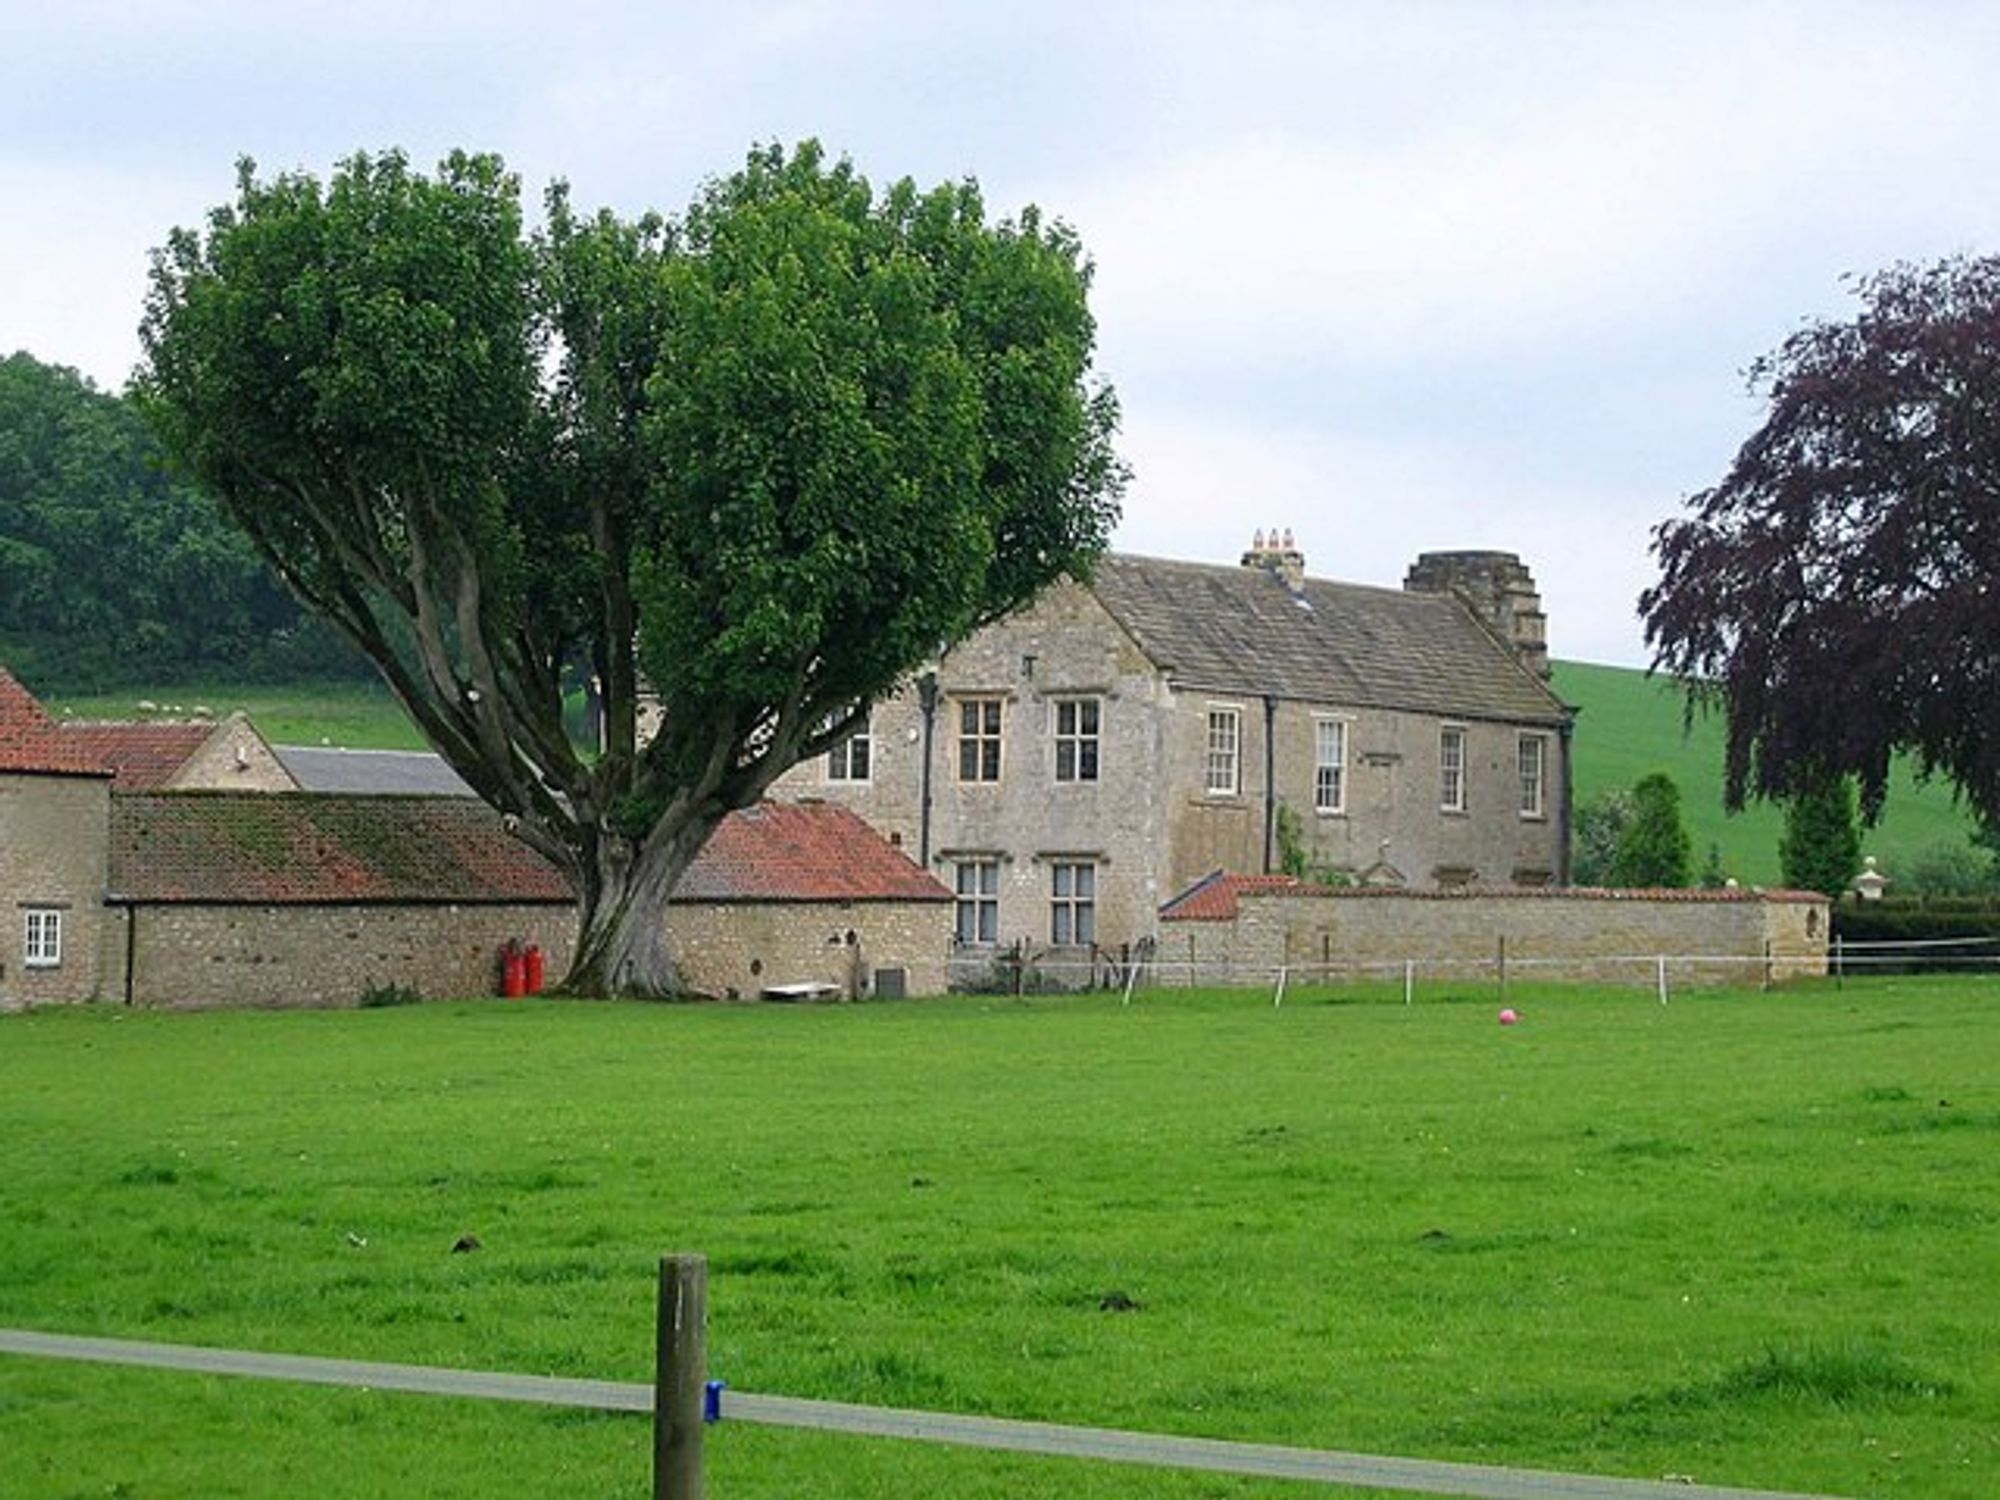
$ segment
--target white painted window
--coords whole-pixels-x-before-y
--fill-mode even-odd
[[[955,937],[959,944],[992,944],[998,942],[998,903],[1000,868],[998,859],[966,859],[955,862]]]
[[[1097,698],[1058,700],[1055,704],[1055,779],[1059,782],[1096,782],[1099,775],[1101,704]]]
[[[1441,810],[1449,812],[1464,812],[1467,808],[1466,772],[1466,730],[1457,726],[1445,726],[1440,730],[1439,753]]]
[[[25,922],[23,954],[24,966],[32,968],[51,968],[60,966],[62,959],[62,913],[59,909],[29,908],[24,911]]]
[[[1240,791],[1240,710],[1233,708],[1212,708],[1208,710],[1204,774],[1204,790],[1208,795],[1235,796]]]
[[[1545,814],[1546,736],[1525,733],[1519,740],[1520,814],[1526,818],[1543,818]]]
[[[846,739],[832,747],[828,753],[827,780],[837,782],[869,782],[872,772],[872,738],[870,721],[864,719],[860,727]]]
[[[1315,759],[1314,804],[1316,812],[1339,813],[1345,810],[1345,774],[1347,727],[1345,721],[1334,719],[1316,719],[1315,724]]]
[[[1095,943],[1094,899],[1095,895],[1095,865],[1086,861],[1057,861],[1052,866],[1051,942],[1057,945],[1089,945]]]
[[[976,783],[999,782],[1001,770],[1001,750],[1002,700],[996,697],[963,699],[959,701],[958,778],[961,782]]]

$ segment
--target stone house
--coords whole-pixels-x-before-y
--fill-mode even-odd
[[[494,812],[471,797],[348,793],[124,790],[125,785],[171,785],[196,737],[86,732],[59,725],[0,667],[0,899],[7,911],[0,951],[0,1009],[95,999],[143,1006],[355,1004],[368,989],[398,984],[432,997],[493,992],[503,943],[537,944],[552,976],[567,966],[575,939],[576,907],[560,874],[506,831]],[[670,904],[669,945],[692,989],[716,995],[934,993],[942,989],[951,922],[951,895],[845,809],[824,805],[768,806],[733,813],[688,871]],[[233,740],[217,759],[226,779],[242,764]]]
[[[977,632],[875,710],[864,733],[779,781],[776,795],[838,799],[935,872],[955,894],[954,937],[966,959],[1014,942],[1091,957],[1156,938],[1160,904],[1212,871],[1275,872],[1289,828],[1312,863],[1364,882],[1420,889],[1515,889],[1568,882],[1571,710],[1549,688],[1544,618],[1530,572],[1510,553],[1426,553],[1399,590],[1312,579],[1290,537],[1260,536],[1236,568],[1108,554],[1087,583],[1062,582],[1017,614]]]
[[[221,719],[189,722],[58,721],[63,738],[112,771],[114,793],[182,790],[283,791],[300,790],[299,783],[245,713],[238,710]]]
[[[0,1010],[89,999],[97,993],[105,914],[103,904],[112,773],[56,728],[39,705],[4,667],[0,667]]]
[[[831,804],[766,802],[725,818],[670,897],[669,948],[689,991],[721,998],[844,998],[939,994],[946,988],[946,965],[951,943],[952,895],[937,880],[880,837],[849,809]]]

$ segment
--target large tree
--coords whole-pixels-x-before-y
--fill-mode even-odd
[[[1854,775],[1867,818],[1880,814],[1893,754],[1912,752],[1923,771],[1946,774],[1987,821],[2000,817],[2000,258],[1896,267],[1858,282],[1861,310],[1852,320],[1813,322],[1752,368],[1753,386],[1767,396],[1767,412],[1719,485],[1691,498],[1691,515],[1660,525],[1653,540],[1661,577],[1640,599],[1655,664],[1689,683],[1690,709],[1714,701],[1727,713],[1725,798],[1733,809],[1750,796],[1789,800],[1827,776]]]
[[[678,220],[578,214],[558,185],[539,232],[526,232],[516,181],[495,157],[454,154],[426,177],[397,153],[349,158],[329,180],[241,168],[236,200],[156,253],[139,387],[171,451],[221,499],[291,589],[359,646],[443,757],[573,882],[583,925],[567,987],[584,992],[670,992],[664,900],[721,817],[759,798],[785,768],[836,743],[924,659],[1070,572],[1086,572],[1114,524],[1123,471],[1111,448],[1116,404],[1091,374],[1090,268],[1073,234],[1033,212],[990,224],[974,183],[881,191],[812,145],[754,150],[741,170],[707,185]],[[574,745],[562,726],[565,674],[583,670],[602,687],[602,753]],[[640,735],[641,688],[657,693],[663,726]]]

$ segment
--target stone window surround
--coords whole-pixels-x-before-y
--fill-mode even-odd
[[[24,903],[20,904],[23,914],[23,937],[22,962],[25,969],[47,970],[62,967],[63,913],[65,905],[58,903]]]
[[[948,859],[953,871],[952,889],[954,894],[953,941],[955,946],[995,947],[999,940],[999,903],[1002,884],[1001,875],[1002,855],[989,851],[958,851]]]
[[[1440,812],[1453,815],[1462,815],[1468,812],[1467,780],[1469,767],[1467,727],[1463,724],[1447,723],[1440,726],[1438,740]]]
[[[1086,946],[1095,944],[1096,860],[1071,856],[1050,861],[1050,942],[1057,946]]]
[[[1313,805],[1316,813],[1322,816],[1333,817],[1345,815],[1351,721],[1346,715],[1320,713],[1313,717],[1314,755]],[[1339,730],[1336,756],[1331,762],[1322,758],[1325,747],[1323,731],[1330,728]],[[1335,773],[1331,779],[1334,794],[1330,800],[1322,802],[1323,786],[1321,772],[1329,769]]]
[[[955,735],[957,750],[955,767],[957,784],[963,786],[997,785],[1002,777],[1006,705],[1011,695],[995,692],[964,691],[952,693],[956,723]],[[974,734],[967,734],[967,710],[976,710],[978,715]],[[973,776],[966,775],[968,749],[973,751]]]
[[[1102,696],[1094,693],[1078,692],[1051,697],[1049,709],[1054,756],[1054,781],[1064,784],[1097,783],[1101,778],[1101,757],[1104,708]],[[1071,710],[1068,730],[1064,726],[1065,709]],[[1065,774],[1065,750],[1069,751],[1069,773]]]
[[[1236,798],[1242,795],[1242,734],[1243,708],[1241,704],[1215,700],[1206,705],[1203,747],[1202,796],[1213,798]],[[1224,743],[1218,740],[1218,730],[1225,722],[1228,726]],[[1218,778],[1218,771],[1227,771],[1226,786]]]
[[[859,727],[851,735],[826,751],[825,779],[832,783],[863,785],[871,783],[875,759],[873,751],[872,718],[872,714],[864,716]],[[854,768],[857,758],[860,763],[860,773],[855,775]]]
[[[1521,790],[1519,813],[1523,820],[1542,821],[1547,819],[1548,736],[1542,733],[1522,732],[1518,738],[1517,760]]]

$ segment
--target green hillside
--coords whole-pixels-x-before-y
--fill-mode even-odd
[[[1757,803],[1736,816],[1725,813],[1722,801],[1724,739],[1720,718],[1700,718],[1684,733],[1681,700],[1670,684],[1633,669],[1561,661],[1554,663],[1554,686],[1560,695],[1580,709],[1575,735],[1575,796],[1579,803],[1606,789],[1629,788],[1648,772],[1664,771],[1679,785],[1698,868],[1705,860],[1711,841],[1720,848],[1724,872],[1745,884],[1774,885],[1780,878],[1778,847],[1783,810]],[[1941,845],[1964,847],[1974,825],[1944,781],[1920,784],[1905,765],[1896,773],[1880,825],[1863,831],[1863,847],[1890,877],[1920,854]]]

